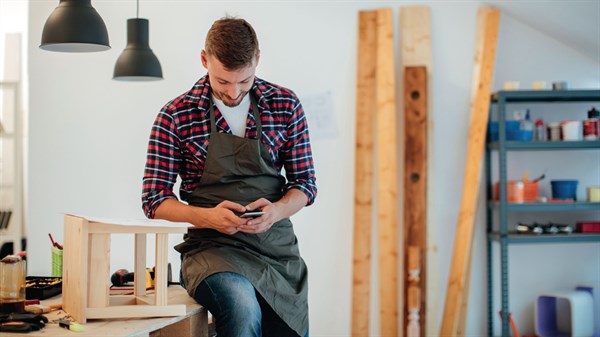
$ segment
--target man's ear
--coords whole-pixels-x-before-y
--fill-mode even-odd
[[[207,62],[208,64],[207,59],[207,55],[204,49],[203,51],[202,49],[201,54],[201,58],[202,64],[204,67],[204,68],[208,69]]]
[[[256,66],[258,66],[260,58],[260,50],[257,51],[256,60]]]

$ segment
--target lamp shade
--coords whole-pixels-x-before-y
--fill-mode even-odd
[[[149,21],[145,19],[136,18],[127,20],[127,46],[117,60],[115,65],[113,79],[127,81],[145,81],[158,80],[162,79],[162,70],[159,61],[149,46]]]
[[[60,0],[59,4],[54,10],[48,18],[43,29],[40,48],[44,50],[63,52],[91,52],[102,51],[110,49],[108,33],[104,22],[98,13],[91,5],[91,0]]]

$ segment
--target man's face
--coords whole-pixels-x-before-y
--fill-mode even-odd
[[[254,81],[258,58],[258,56],[252,65],[236,70],[227,70],[220,61],[215,57],[202,50],[202,63],[207,70],[209,75],[209,79],[213,95],[227,106],[234,107],[238,106],[252,87]]]

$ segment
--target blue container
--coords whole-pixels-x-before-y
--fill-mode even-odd
[[[506,140],[510,141],[523,140],[531,140],[532,135],[523,135],[520,129],[520,121],[512,120],[506,120]],[[498,122],[491,121],[489,124],[490,141],[498,141],[499,137],[499,126]]]
[[[570,199],[577,200],[577,190],[578,180],[551,180],[552,199]]]

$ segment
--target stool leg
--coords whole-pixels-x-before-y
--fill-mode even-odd
[[[89,271],[88,303],[88,307],[93,308],[101,308],[109,306],[110,269],[110,234],[102,233],[91,233],[89,236],[89,253],[88,257],[89,261],[88,266],[90,266]]]
[[[86,317],[88,281],[88,221],[75,216],[65,215],[64,220],[64,240],[63,265],[63,285],[62,289],[63,305],[63,309],[71,315],[74,319],[83,324],[86,323]]]
[[[134,279],[134,292],[135,296],[146,296],[146,242],[147,234],[135,234],[135,246]]]
[[[160,234],[156,233],[156,254],[155,285],[155,305],[160,306],[167,305],[167,276],[168,254],[168,234]]]

